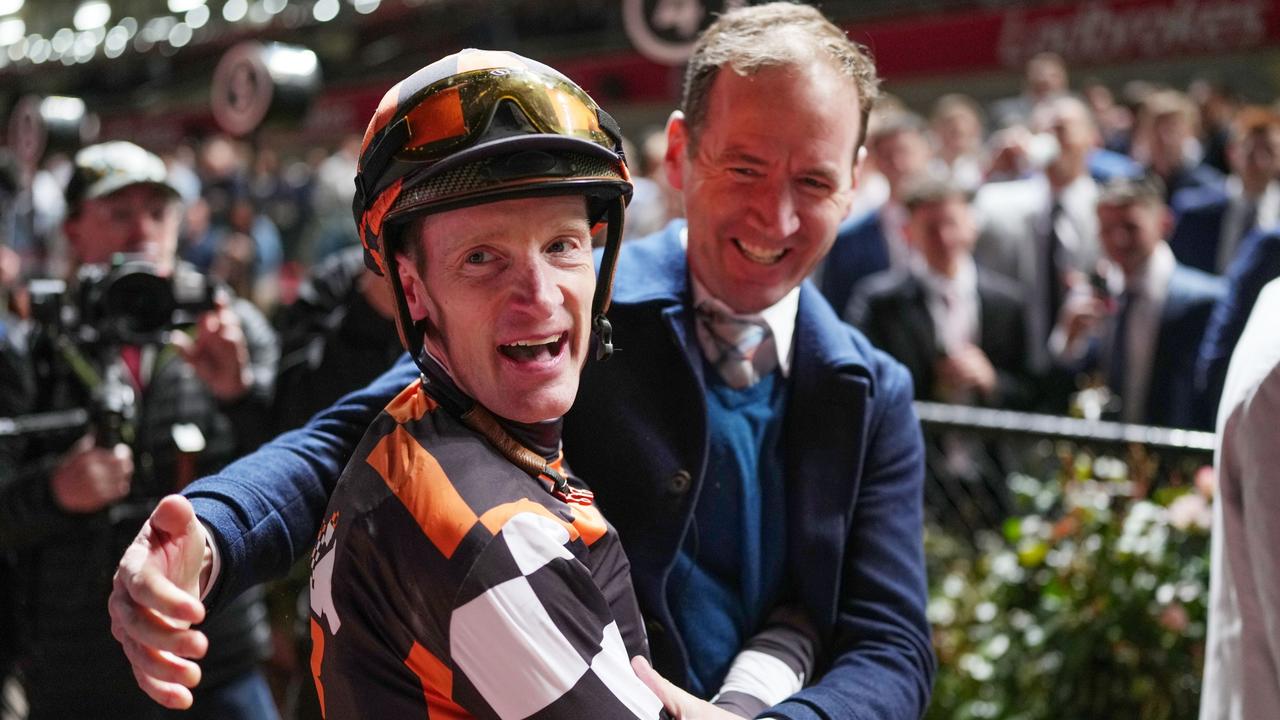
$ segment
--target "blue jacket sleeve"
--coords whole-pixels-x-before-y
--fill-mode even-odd
[[[762,716],[802,720],[917,720],[926,712],[936,665],[925,608],[927,595],[923,547],[923,505],[924,453],[921,429],[912,404],[913,391],[910,378],[903,367],[888,363],[881,368],[881,382],[868,438],[869,448],[846,549],[834,641],[833,663],[817,683],[764,712]]]
[[[313,417],[303,428],[285,433],[216,474],[194,482],[183,491],[195,507],[198,518],[210,529],[221,556],[221,571],[205,602],[212,611],[249,587],[286,574],[294,561],[308,551],[314,542],[327,501],[347,461],[370,423],[394,396],[417,377],[418,370],[406,353],[395,365],[366,388],[353,392]]]
[[[1227,272],[1227,293],[1213,309],[1202,339],[1196,364],[1196,388],[1206,407],[1216,410],[1223,388],[1231,354],[1243,331],[1249,315],[1263,287],[1271,280],[1280,276],[1280,231],[1256,231],[1242,241],[1242,246]]]

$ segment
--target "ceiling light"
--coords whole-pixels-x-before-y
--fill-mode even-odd
[[[172,29],[177,23],[176,19],[169,16],[160,16],[152,19],[146,23],[141,32],[142,37],[149,42],[156,43],[167,40]]]
[[[52,37],[50,41],[53,53],[61,55],[70,49],[75,39],[75,34],[70,28],[60,28]]]
[[[273,71],[273,75],[277,73],[297,77],[306,77],[316,74],[318,67],[318,58],[312,50],[306,48],[281,45],[272,45],[269,51],[267,63]]]
[[[0,21],[0,45],[12,45],[20,41],[25,35],[25,22],[20,18],[8,18]]]
[[[320,22],[327,22],[333,20],[339,12],[339,4],[338,0],[320,0],[314,5],[312,13],[314,18]]]
[[[248,8],[247,0],[227,0],[222,11],[224,19],[229,22],[238,22],[244,18],[247,12]]]
[[[129,34],[126,28],[118,25],[107,32],[104,42],[104,53],[109,57],[117,57],[122,54],[129,38]]]
[[[259,25],[267,23],[272,16],[267,12],[263,2],[259,1],[249,6],[248,13],[248,18],[249,22]]]
[[[207,6],[202,5],[192,9],[185,14],[185,22],[193,29],[197,29],[203,27],[208,21],[210,17],[210,12]]]
[[[97,27],[105,26],[111,16],[111,9],[109,4],[103,0],[88,0],[80,5],[74,15],[73,24],[77,30],[87,30]]]
[[[31,41],[29,49],[28,56],[33,63],[42,63],[49,59],[52,53],[52,49],[49,41],[37,36],[38,39]]]
[[[206,4],[206,0],[168,0],[167,4],[170,12],[176,14],[185,13],[198,7],[204,7]]]
[[[72,54],[78,62],[85,63],[92,59],[96,52],[96,44],[92,35],[88,33],[82,33],[76,39]]]
[[[174,26],[169,34],[168,38],[169,44],[176,48],[180,48],[188,44],[192,38],[193,33],[190,27],[184,23],[179,23]]]

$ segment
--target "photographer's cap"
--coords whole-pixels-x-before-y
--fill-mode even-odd
[[[161,158],[132,143],[124,141],[112,141],[83,148],[75,156],[73,173],[66,190],[66,199],[68,206],[73,208],[84,200],[102,198],[131,185],[144,184],[160,187],[178,197],[180,193],[170,180],[166,166]]]

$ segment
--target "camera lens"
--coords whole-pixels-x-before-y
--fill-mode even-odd
[[[145,335],[156,332],[166,327],[174,309],[174,299],[167,280],[149,272],[138,271],[122,273],[105,289],[103,300],[103,315],[111,322],[116,323],[116,329],[122,338]]]

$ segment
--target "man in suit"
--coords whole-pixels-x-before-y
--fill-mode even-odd
[[[690,61],[682,107],[669,121],[666,173],[685,200],[688,221],[623,246],[610,314],[614,342],[624,349],[607,363],[590,365],[564,427],[565,451],[623,537],[657,668],[682,687],[703,693],[737,671],[779,677],[777,668],[737,656],[744,633],[761,623],[760,609],[781,603],[795,606],[817,631],[818,668],[808,688],[779,684],[767,713],[780,718],[858,717],[919,718],[927,706],[934,665],[926,617],[922,537],[923,446],[907,371],[842,322],[806,277],[830,247],[851,201],[862,128],[876,91],[874,67],[860,48],[810,6],[773,2],[725,13],[704,33]],[[202,530],[186,500],[170,499],[123,559],[111,612],[145,688],[166,703],[182,698],[197,634],[154,627],[141,608],[181,621],[201,615],[200,592],[215,606],[252,578],[282,573],[316,534],[320,513],[341,466],[369,419],[416,374],[404,357],[385,377],[227,470],[192,487],[189,496],[208,528],[207,560],[181,569],[168,562],[175,545],[200,546]],[[691,697],[642,668],[638,670],[680,715]],[[134,643],[176,653],[159,659]]]
[[[1268,282],[1280,276],[1280,228],[1273,227],[1268,229],[1256,229],[1242,241],[1238,255],[1227,269],[1225,297],[1214,308],[1199,349],[1196,365],[1196,386],[1210,407],[1216,407],[1223,388],[1231,355],[1262,289]]]
[[[1116,179],[1102,188],[1098,201],[1100,236],[1111,270],[1107,279],[1115,297],[1099,295],[1089,283],[1079,283],[1064,306],[1050,344],[1060,361],[1078,370],[1098,370],[1120,402],[1119,416],[1122,421],[1176,427],[1210,428],[1213,414],[1194,385],[1194,359],[1214,304],[1225,295],[1221,279],[1177,263],[1164,238],[1171,221],[1158,177],[1150,176],[1135,179]]]
[[[860,285],[845,313],[845,319],[863,331],[874,344],[905,364],[911,373],[918,399],[1002,407],[1025,407],[1030,388],[1027,380],[1025,323],[1020,290],[1016,283],[975,264],[971,253],[978,232],[966,192],[955,182],[929,179],[915,184],[904,197],[909,216],[905,231],[917,258],[908,269],[879,272]]]
[[[875,119],[867,140],[867,152],[888,184],[889,197],[880,207],[847,220],[840,226],[835,243],[821,266],[818,286],[837,312],[846,306],[857,284],[865,277],[884,270],[906,268],[910,261],[911,251],[903,232],[907,214],[902,197],[908,185],[927,171],[933,155],[922,118],[905,111],[894,111]]]
[[[1042,111],[1044,125],[1056,136],[1060,150],[1042,171],[1020,180],[990,184],[980,189],[973,202],[982,224],[974,255],[979,265],[1017,280],[1023,286],[1032,366],[1041,371],[1049,365],[1044,346],[1064,297],[1069,280],[1074,274],[1091,272],[1099,257],[1096,210],[1097,184],[1089,173],[1089,158],[1101,140],[1089,110],[1079,99],[1063,96],[1047,102]]]
[[[1234,259],[1244,237],[1256,227],[1272,228],[1280,221],[1280,182],[1276,179],[1280,170],[1280,115],[1266,108],[1254,107],[1243,109],[1233,122],[1226,155],[1233,171],[1222,184],[1186,189],[1174,195],[1171,204],[1177,219],[1169,243],[1177,259],[1185,264],[1210,273],[1223,274]]]

